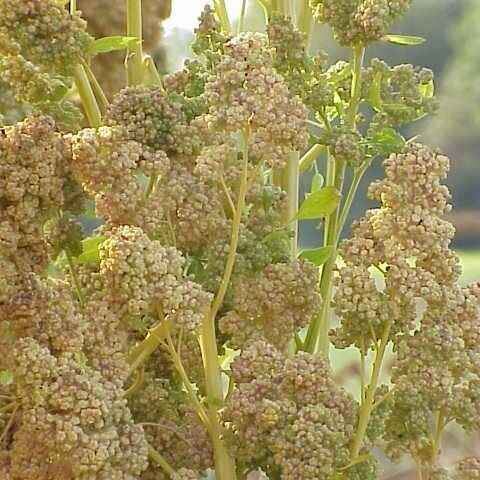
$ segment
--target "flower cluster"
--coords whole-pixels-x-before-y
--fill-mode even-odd
[[[1,0],[0,8],[3,13],[0,23],[0,77],[13,91],[17,99],[34,105],[46,112],[56,112],[60,118],[72,120],[76,113],[67,102],[60,106],[55,104],[63,99],[70,86],[70,79],[73,75],[79,57],[84,56],[92,39],[86,32],[86,24],[78,14],[72,15],[58,2],[51,0],[29,0],[23,1]]]
[[[205,97],[209,107],[210,116],[209,120],[213,128],[217,128],[230,132],[249,132],[249,148],[252,158],[264,162],[268,165],[278,167],[284,164],[287,153],[304,148],[308,139],[305,123],[307,112],[299,98],[291,94],[283,78],[273,67],[273,54],[264,35],[258,34],[242,34],[225,44],[225,53],[205,87]]]
[[[105,278],[106,286],[112,305],[116,305],[119,311],[128,316],[136,317],[148,315],[171,321],[176,327],[191,331],[198,329],[210,301],[210,295],[203,291],[199,285],[188,279],[183,277],[183,259],[180,252],[171,247],[165,248],[160,242],[150,240],[142,230],[135,227],[125,226],[117,228],[100,247],[100,273]]]
[[[113,478],[126,479],[138,477],[147,466],[147,448],[141,427],[134,425],[129,411],[119,389],[115,384],[107,382],[99,373],[78,361],[74,354],[64,353],[57,357],[52,355],[47,348],[40,346],[33,338],[25,337],[14,344],[9,359],[15,379],[15,393],[22,407],[19,422],[10,451],[11,456],[10,471],[13,478],[35,478],[41,480],[48,480],[52,478]]]
[[[267,265],[263,270],[251,276],[244,275],[238,278],[234,286],[232,308],[220,321],[220,329],[225,333],[229,334],[230,340],[234,346],[243,346],[253,339],[266,339],[280,350],[285,350],[294,333],[309,323],[312,317],[319,311],[321,300],[316,290],[317,281],[315,266],[309,263],[300,261],[288,263],[279,263]]]
[[[373,183],[369,190],[370,198],[381,202],[383,207],[370,211],[353,226],[354,237],[343,242],[340,250],[346,265],[339,270],[334,306],[341,319],[341,325],[334,333],[334,342],[341,347],[354,344],[364,352],[386,334],[393,341],[396,354],[392,375],[394,389],[384,431],[387,442],[387,452],[395,461],[407,452],[421,464],[429,465],[439,449],[433,440],[449,422],[454,420],[468,431],[478,429],[480,386],[479,352],[477,339],[480,322],[479,290],[477,286],[462,287],[457,284],[460,275],[459,258],[448,248],[454,232],[452,226],[440,217],[448,210],[449,190],[441,184],[449,168],[448,157],[419,144],[409,144],[401,154],[392,156],[384,162],[387,178]],[[374,270],[383,277],[381,283],[375,281]]]
[[[332,28],[335,36],[340,44],[346,46],[370,43],[383,37],[392,23],[406,12],[413,0],[311,0],[311,5],[318,21],[329,24]]]
[[[223,415],[231,426],[231,447],[239,459],[245,462],[248,467],[260,467],[266,472],[284,480],[295,478],[302,480],[330,478],[337,469],[347,465],[349,457],[348,444],[353,430],[356,417],[356,404],[348,394],[336,386],[327,363],[323,358],[305,353],[298,353],[291,359],[285,359],[281,352],[265,341],[256,341],[247,346],[232,365],[232,380],[235,384],[233,393]]]

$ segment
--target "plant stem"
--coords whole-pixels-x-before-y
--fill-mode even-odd
[[[65,251],[65,255],[68,263],[70,272],[74,285],[76,291],[80,306],[83,309],[85,305],[85,297],[82,290],[80,283],[78,279],[71,255]]]
[[[175,471],[163,456],[158,452],[150,445],[148,445],[148,454],[149,458],[153,461],[159,466],[169,475],[172,480],[175,480],[179,477]]]
[[[386,348],[388,344],[393,321],[389,321],[385,326],[383,331],[378,350],[377,349],[370,381],[365,393],[365,398],[360,407],[359,414],[359,418],[356,432],[350,449],[351,457],[351,461],[353,461],[359,456],[365,437],[368,425],[374,406],[375,393],[378,387],[379,380],[382,366],[385,355]]]
[[[169,331],[166,336],[167,344],[167,349],[173,363],[183,383],[191,403],[197,414],[204,425],[206,426],[207,430],[211,431],[211,427],[209,418],[194,389],[185,370],[179,354],[175,348]]]
[[[84,67],[80,64],[75,67],[74,79],[77,89],[90,126],[94,128],[100,127],[102,123],[101,112],[86,73]]]
[[[330,326],[333,274],[337,256],[337,250],[339,238],[338,231],[340,208],[340,204],[335,211],[326,219],[326,227],[324,237],[324,245],[333,247],[332,255],[323,267],[320,283],[320,291],[323,301],[321,311],[312,321],[308,330],[304,346],[305,350],[311,353],[321,353],[328,358],[330,340],[328,334]],[[362,73],[362,68],[365,51],[364,46],[356,46],[353,50],[353,60],[352,75],[351,98],[346,123],[350,129],[354,129],[356,125],[356,119],[361,99]],[[327,166],[326,185],[335,187],[339,192],[343,192],[343,188],[346,166],[345,161],[334,161],[330,154]],[[351,191],[346,197],[349,203],[342,213],[345,218],[348,214],[354,195]]]
[[[241,9],[238,23],[237,32],[239,34],[244,31],[245,24],[246,8],[247,0],[242,0]]]
[[[141,0],[126,0],[127,4],[127,36],[134,37],[138,40],[129,44],[127,55],[127,82],[129,86],[134,86],[142,83],[143,75],[143,53],[142,18],[142,4]]]
[[[89,65],[83,58],[80,58],[80,61],[85,70],[86,74],[91,85],[96,98],[103,113],[108,108],[109,102],[101,86]]]
[[[218,480],[235,480],[235,466],[234,461],[225,449],[222,438],[222,428],[218,416],[218,405],[222,404],[224,400],[221,372],[218,362],[218,354],[215,325],[216,316],[222,305],[230,282],[235,262],[239,239],[241,220],[245,206],[246,196],[248,185],[248,165],[249,157],[248,152],[249,130],[248,127],[242,134],[242,147],[243,159],[242,171],[235,212],[233,217],[230,243],[223,276],[219,287],[211,306],[209,314],[205,317],[202,328],[202,351],[204,362],[207,395],[209,399],[209,417],[213,432],[211,436],[214,451],[215,463],[215,469]]]
[[[436,414],[435,425],[435,429],[433,437],[432,446],[432,450],[430,459],[430,463],[431,467],[434,467],[437,461],[437,458],[440,451],[442,433],[446,423],[445,412],[443,407],[440,407]]]
[[[297,25],[299,30],[305,34],[305,38],[306,52],[308,53],[310,46],[313,28],[313,14],[312,10],[310,6],[309,0],[301,0],[300,8],[298,16],[298,20]]]
[[[299,173],[301,174],[307,171],[319,156],[325,151],[325,146],[318,144],[314,144],[301,158],[299,162]]]
[[[147,73],[150,78],[149,82],[145,81],[144,84],[157,85],[163,87],[163,83],[161,75],[160,75],[153,59],[150,55],[146,55],[143,62],[144,66],[143,66],[145,73]]]
[[[337,240],[339,239],[346,222],[347,217],[350,211],[353,201],[356,196],[359,186],[364,175],[370,165],[370,161],[366,161],[363,165],[355,169],[354,176],[348,192],[338,221],[336,234]]]
[[[225,33],[231,33],[231,25],[227,9],[226,10],[225,0],[213,0],[215,11],[219,19],[222,28]]]
[[[168,320],[162,320],[154,327],[150,329],[145,339],[139,344],[132,349],[128,356],[127,360],[130,366],[130,373],[135,372],[141,366],[166,338],[170,327]]]
[[[70,0],[70,12],[72,16],[77,10],[76,0]]]

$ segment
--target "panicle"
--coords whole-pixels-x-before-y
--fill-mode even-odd
[[[339,43],[344,46],[367,44],[380,39],[387,33],[391,24],[408,10],[412,0],[311,0],[310,4],[314,10],[314,14],[319,22],[329,24],[332,28],[335,36]]]
[[[230,446],[237,456],[250,467],[260,467],[268,473],[272,473],[283,480],[297,478],[301,480],[314,479],[328,479],[339,468],[347,465],[349,460],[348,445],[356,422],[357,408],[353,398],[336,385],[326,359],[303,352],[298,353],[289,359],[281,352],[265,341],[254,341],[248,345],[234,361],[231,368],[235,385],[232,396],[225,409],[224,418],[231,425]]]
[[[232,132],[250,132],[249,146],[250,154],[257,161],[265,161],[267,165],[278,167],[284,164],[286,155],[290,152],[303,149],[307,145],[308,136],[306,125],[307,111],[299,98],[291,94],[283,78],[273,67],[273,56],[265,36],[258,34],[250,34],[246,33],[234,38],[225,45],[225,52],[221,60],[215,68],[205,87],[205,96],[209,109],[209,120],[212,128]]]
[[[302,261],[287,263],[278,263],[267,265],[263,270],[252,275],[244,275],[239,278],[233,290],[233,308],[220,321],[220,330],[229,335],[232,343],[235,347],[240,347],[252,339],[264,338],[280,350],[285,350],[294,333],[309,323],[310,319],[319,311],[321,300],[317,290],[317,273],[315,265]]]
[[[139,227],[123,226],[113,231],[111,236],[100,246],[100,273],[105,278],[107,291],[110,297],[111,304],[116,306],[119,311],[128,317],[140,317],[148,315],[172,321],[173,326],[190,331],[198,330],[212,297],[202,290],[198,284],[183,276],[184,259],[179,251],[172,247],[165,247],[158,241],[151,241]]]

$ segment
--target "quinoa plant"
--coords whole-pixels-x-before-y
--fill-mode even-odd
[[[244,32],[245,1],[235,34],[223,0],[216,0],[202,12],[192,48],[196,58],[185,62],[183,70],[162,77],[144,49],[141,0],[126,0],[127,35],[93,39],[81,14],[83,0],[0,0],[0,81],[9,101],[1,104],[5,124],[0,135],[0,472],[1,480],[195,480],[214,476],[218,480],[243,480],[257,473],[272,480],[367,480],[381,478],[378,457],[397,461],[410,456],[420,480],[479,480],[480,459],[466,457],[450,468],[439,465],[443,431],[454,422],[468,435],[480,429],[480,285],[459,286],[460,260],[449,247],[455,229],[441,217],[450,209],[448,189],[443,185],[450,159],[437,150],[402,137],[399,128],[437,110],[431,70],[405,65],[390,66],[377,58],[365,65],[365,51],[372,42],[416,44],[421,38],[389,34],[392,23],[406,12],[411,0],[301,0],[297,9],[287,0],[260,0],[265,11],[266,33]],[[126,49],[124,87],[109,100],[91,66],[93,56]],[[350,238],[339,241],[361,181],[372,162],[384,162],[385,178],[371,184],[367,195],[379,205],[353,223]],[[337,382],[329,362],[329,347],[357,349],[360,375],[359,392],[348,392]],[[338,43],[351,49],[352,61],[330,64],[325,52],[309,52],[314,22],[329,24]],[[309,218],[322,222],[323,246],[297,251],[297,223]],[[299,176],[314,170],[311,192],[299,203]],[[106,14],[116,11],[116,2],[102,2]],[[96,230],[83,228],[94,219]],[[322,174],[316,160],[325,158]]]

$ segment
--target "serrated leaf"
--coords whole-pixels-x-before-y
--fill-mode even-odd
[[[83,250],[81,255],[73,259],[73,263],[76,265],[81,264],[98,264],[100,261],[99,252],[99,248],[102,243],[107,239],[103,236],[94,236],[86,239],[82,241]]]
[[[333,252],[333,247],[331,246],[322,247],[313,249],[308,249],[300,251],[298,255],[298,258],[309,261],[315,265],[318,266],[324,265],[331,256]]]
[[[429,82],[421,85],[419,87],[420,94],[425,98],[430,98],[434,97],[435,87],[433,79]]]
[[[110,36],[97,39],[92,42],[89,47],[89,52],[93,54],[102,53],[106,53],[114,51],[123,50],[127,49],[130,46],[138,41],[137,37],[121,36]]]
[[[426,40],[425,38],[417,36],[400,35],[392,34],[388,34],[383,37],[383,39],[391,43],[396,44],[408,46],[415,46],[423,44]]]
[[[341,195],[337,189],[333,187],[325,187],[309,195],[302,204],[299,209],[296,216],[297,219],[301,220],[322,218],[329,215],[334,212],[340,201]]]
[[[0,371],[0,385],[5,386],[7,386],[13,383],[14,378],[13,373],[7,370],[2,370],[4,371]]]
[[[323,175],[317,172],[312,178],[310,194],[320,190],[323,187],[324,183],[324,179]]]

